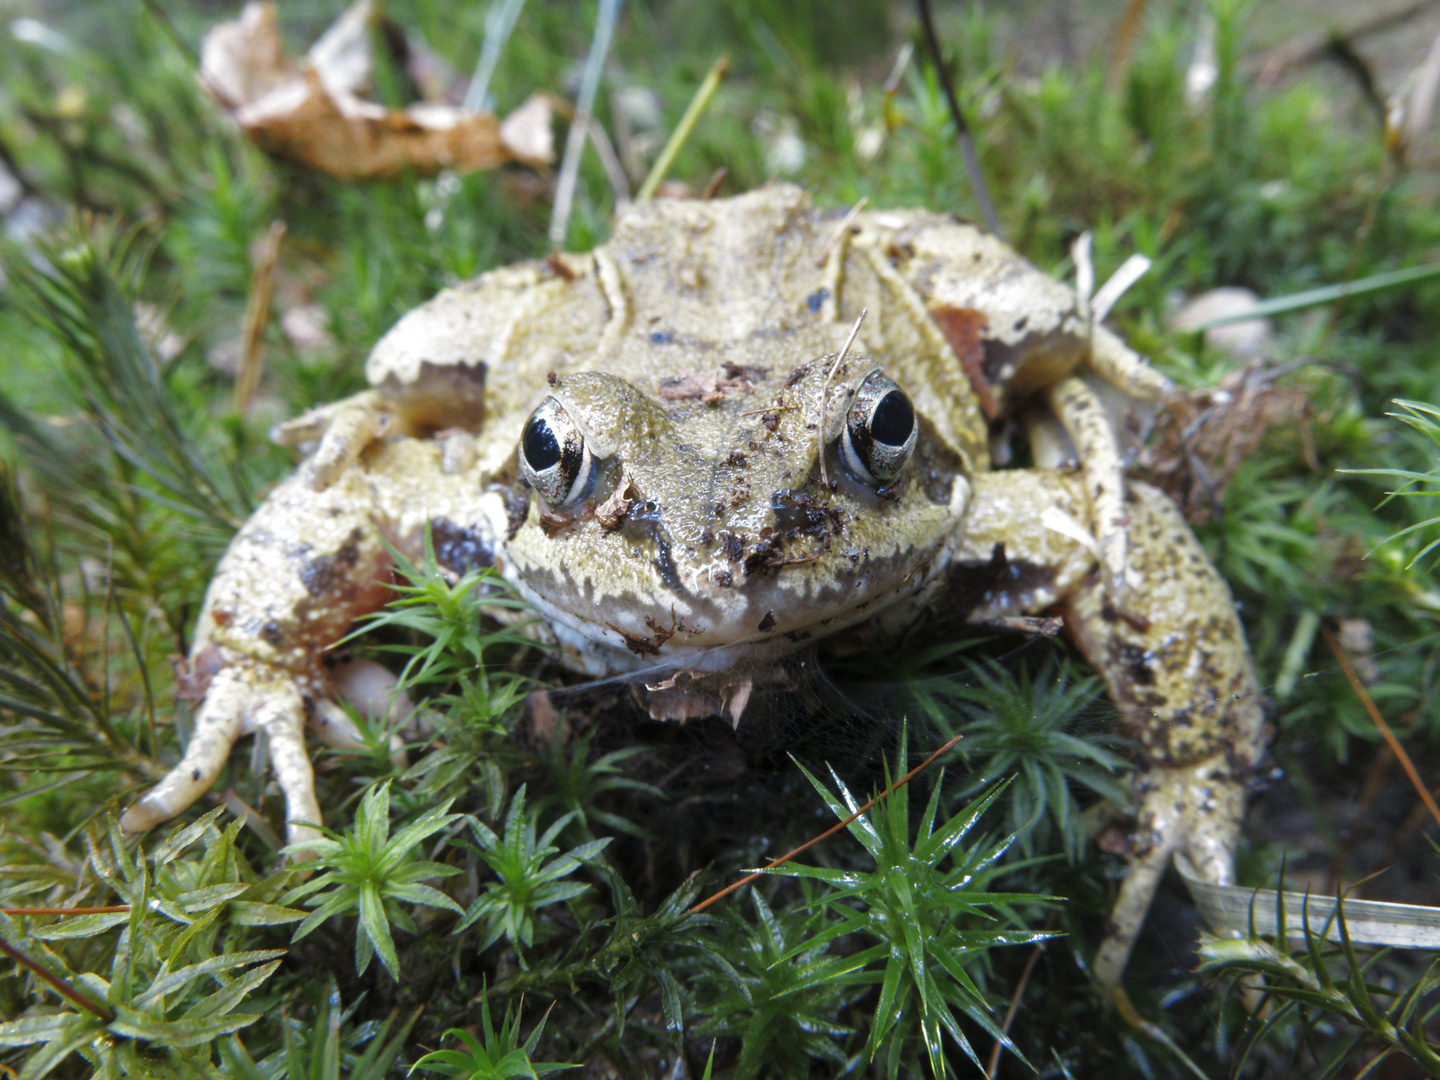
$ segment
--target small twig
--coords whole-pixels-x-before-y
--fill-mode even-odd
[[[848,353],[866,316],[868,309],[862,309],[848,336],[844,345],[827,375],[822,391],[820,402],[820,413],[817,425],[817,453],[822,487],[828,490],[829,484],[825,460],[825,442],[829,388],[836,371]]]
[[[1175,1041],[1158,1025],[1143,1018],[1134,1007],[1121,985],[1112,990],[1112,1000],[1125,1022],[1135,1030],[1170,1050],[1188,1069],[1194,1075],[1203,1080],[1209,1080],[1207,1074],[1196,1065],[1181,1049]]]
[[[1091,303],[1094,290],[1094,269],[1092,253],[1093,239],[1091,234],[1088,230],[1081,233],[1072,244],[1071,253],[1076,272],[1076,283],[1075,290],[1082,320],[1089,326],[1093,321]]]
[[[934,25],[929,0],[918,0],[918,8],[923,32],[955,125],[971,188],[987,227],[992,234],[1003,241],[1004,236],[995,207],[988,192],[975,148],[973,138],[958,101],[950,73],[943,61],[938,37]]]
[[[1431,816],[1440,824],[1440,809],[1420,777],[1413,763],[1381,715],[1355,673],[1346,654],[1327,626],[1322,626],[1321,633],[1372,721],[1403,768]]]
[[[1125,261],[1094,294],[1090,302],[1092,325],[1102,323],[1112,308],[1130,287],[1153,265],[1149,258],[1138,253],[1132,253]]]
[[[30,971],[49,985],[62,996],[101,1019],[105,1023],[112,1023],[115,1018],[114,1012],[82,993],[6,942],[0,941],[0,952],[14,960],[18,964]]]
[[[284,846],[284,842],[275,832],[261,814],[242,799],[231,787],[225,791],[218,800],[230,814],[243,820],[246,824],[272,852],[278,852]]]
[[[76,907],[5,907],[0,909],[6,916],[43,915],[80,915],[122,913],[129,913],[130,905],[108,905],[106,906]]]
[[[1141,19],[1147,5],[1146,0],[1129,0],[1113,41],[1105,86],[1108,93],[1117,93],[1122,85],[1129,61],[1130,51],[1141,24]]]
[[[643,201],[652,197],[672,165],[680,149],[687,140],[723,79],[729,73],[730,63],[729,55],[722,55],[712,65],[675,129],[636,195],[637,201]]]
[[[893,66],[883,85],[883,116],[886,134],[892,134],[903,124],[903,119],[896,108],[895,103],[901,81],[913,55],[914,47],[912,42],[906,41],[898,53]]]
[[[1417,70],[1416,84],[1405,107],[1405,114],[1398,134],[1400,138],[1398,149],[1401,155],[1416,144],[1429,124],[1440,89],[1440,36],[1436,36],[1425,59]]]
[[[801,406],[794,405],[773,405],[768,407],[741,412],[739,416],[747,416],[762,415],[766,413],[775,413],[789,411],[793,411]]]
[[[1329,25],[1301,35],[1263,55],[1257,83],[1260,90],[1266,89],[1290,68],[1312,62],[1324,56],[1333,40],[1337,38],[1354,40],[1388,30],[1420,14],[1433,5],[1436,0],[1413,0],[1390,10],[1374,10],[1373,6],[1359,5],[1353,10],[1363,13],[1362,18],[1344,27]]]
[[[728,169],[723,165],[716,168],[706,185],[699,195],[699,199],[703,201],[709,201],[717,195],[723,182],[728,174]]]
[[[964,735],[956,735],[937,749],[917,766],[892,783],[889,787],[862,805],[853,813],[822,833],[788,852],[760,869],[749,874],[693,906],[687,914],[697,914],[726,896],[763,876],[768,871],[778,867],[846,827],[869,810],[878,802],[903,786],[961,740]]]
[[[851,226],[858,215],[868,203],[868,196],[864,196],[850,209],[842,220],[832,232],[820,254],[815,261],[815,266],[822,269],[828,260],[832,251],[841,238]]]
[[[906,41],[899,50],[891,69],[882,87],[883,93],[888,96],[896,94],[905,71],[913,55],[914,48],[912,42]]]
[[[1019,978],[1001,1027],[1002,1034],[1008,1036],[1025,989],[1045,946],[1045,941],[1040,941],[1035,944]],[[994,1080],[998,1074],[999,1058],[1004,1045],[998,1037],[993,1045],[986,1069],[986,1075],[989,1080]],[[1054,911],[1047,915],[1044,930],[1049,931],[1054,922]]]
[[[461,106],[472,111],[490,111],[491,105],[489,85],[505,45],[512,34],[515,23],[526,0],[503,0],[488,7],[486,14],[481,51]]]
[[[248,291],[242,336],[241,354],[232,399],[235,410],[243,413],[248,407],[257,389],[263,365],[263,333],[269,322],[280,246],[287,229],[286,222],[278,219],[272,222],[257,253]]]
[[[611,185],[614,196],[614,206],[617,213],[629,206],[631,202],[629,180],[613,145],[603,126],[590,114],[576,113],[576,121],[584,123],[587,129],[588,135]]]
[[[1012,615],[976,620],[967,620],[966,625],[974,627],[998,629],[1009,632],[1016,632],[1047,637],[1053,637],[1059,634],[1065,624],[1063,618],[1056,616],[1016,616]]]

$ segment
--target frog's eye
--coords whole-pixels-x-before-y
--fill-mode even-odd
[[[581,431],[561,404],[553,397],[547,397],[534,411],[523,429],[520,448],[520,463],[526,479],[547,503],[556,508],[565,508],[578,502],[587,495],[592,485],[594,471],[590,452]]]
[[[856,392],[850,405],[841,441],[841,452],[846,464],[854,474],[867,482],[885,484],[896,478],[913,452],[918,430],[914,408],[909,398],[894,381],[880,371],[875,371],[866,377]]]

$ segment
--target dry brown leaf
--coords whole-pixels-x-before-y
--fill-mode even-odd
[[[608,533],[618,528],[631,506],[636,500],[627,494],[632,488],[632,480],[628,472],[625,472],[609,498],[595,509],[595,516],[604,531]]]
[[[1219,505],[1228,484],[1241,463],[1253,455],[1272,428],[1291,429],[1297,433],[1307,457],[1313,456],[1310,440],[1310,399],[1303,387],[1277,385],[1276,379],[1287,370],[1256,361],[1226,376],[1218,386],[1175,394],[1159,418],[1154,438],[1149,445],[1139,449],[1137,464],[1143,477],[1168,493],[1193,525],[1208,521]]]
[[[372,0],[359,0],[327,30],[298,64],[285,53],[274,2],[248,3],[237,20],[215,26],[203,39],[200,80],[251,139],[267,153],[343,178],[385,178],[410,170],[426,175],[444,169],[466,173],[515,161],[539,166],[554,160],[549,102],[537,94],[504,119],[444,103],[424,102],[394,110],[365,98],[374,68],[369,27],[377,16]]]

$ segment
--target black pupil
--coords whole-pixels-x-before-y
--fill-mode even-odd
[[[899,389],[892,389],[877,404],[871,417],[870,428],[871,435],[876,441],[892,446],[903,446],[909,438],[914,426],[914,411],[908,397]]]
[[[534,415],[525,427],[522,438],[522,448],[526,460],[535,472],[543,472],[561,460],[561,446],[546,420]]]

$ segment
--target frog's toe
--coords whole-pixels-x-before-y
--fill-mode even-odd
[[[122,814],[121,827],[136,833],[176,816],[200,798],[214,783],[239,737],[258,729],[266,734],[273,769],[287,803],[287,833],[290,844],[302,844],[319,837],[314,827],[322,820],[314,791],[313,773],[304,742],[305,700],[294,676],[263,663],[237,662],[221,669],[210,683],[183,758],[156,786]]]
[[[1120,980],[1160,880],[1173,855],[1184,853],[1201,879],[1211,884],[1234,884],[1234,855],[1244,808],[1244,792],[1223,755],[1183,766],[1161,766],[1144,771],[1133,785],[1140,800],[1135,829],[1131,836],[1130,862],[1091,972],[1097,985],[1107,996]]]
[[[1106,409],[1096,394],[1081,378],[1071,376],[1048,389],[1049,403],[1076,450],[1082,470],[1105,591],[1114,603],[1121,598],[1127,583],[1126,575],[1129,517],[1125,509],[1126,488],[1119,445]]]
[[[1100,326],[1096,326],[1092,334],[1089,366],[1095,373],[1129,397],[1145,401],[1164,401],[1175,392],[1174,382],[1150,365],[1146,359],[1131,349],[1116,335]]]
[[[242,732],[242,718],[250,687],[242,669],[232,667],[221,670],[211,682],[183,758],[159,783],[125,811],[120,820],[121,827],[128,832],[142,832],[181,813],[210,788],[227,760],[230,751]]]
[[[318,440],[318,446],[306,467],[307,482],[312,489],[318,491],[328,488],[346,467],[352,464],[370,443],[382,437],[390,425],[390,416],[374,391],[365,391],[341,401],[310,410],[296,419],[277,425],[270,433],[271,440],[279,445],[297,446]]]
[[[368,750],[367,741],[347,711],[336,703],[327,699],[322,699],[313,704],[310,715],[310,726],[316,737],[323,744],[333,749],[352,752],[364,752]],[[408,764],[404,741],[397,731],[389,737],[390,760],[394,766],[403,770]]]
[[[286,801],[286,827],[291,856],[298,861],[311,857],[312,852],[302,846],[320,838],[319,826],[322,818],[314,787],[314,775],[304,739],[306,711],[305,704],[294,681],[282,681],[252,709],[253,726],[266,733],[271,766]]]
[[[1107,1000],[1111,991],[1119,984],[1161,878],[1175,850],[1177,838],[1173,833],[1162,833],[1152,829],[1142,842],[1137,835],[1119,895],[1107,922],[1106,935],[1095,956],[1091,973],[1096,986]]]

